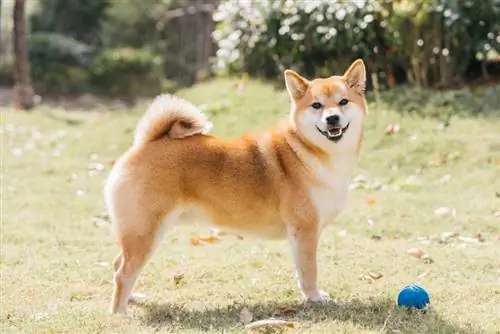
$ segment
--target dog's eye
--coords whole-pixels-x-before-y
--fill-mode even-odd
[[[322,104],[318,102],[315,102],[310,106],[315,109],[320,109],[322,108]]]
[[[343,106],[347,105],[349,101],[348,100],[344,98],[345,99],[341,99],[339,102],[339,105],[342,106]]]

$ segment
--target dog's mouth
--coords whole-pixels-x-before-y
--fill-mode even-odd
[[[324,136],[329,140],[335,142],[339,141],[347,130],[350,124],[349,122],[345,127],[337,126],[329,126],[327,130],[325,131],[316,126],[317,130]]]

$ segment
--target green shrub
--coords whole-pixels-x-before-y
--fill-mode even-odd
[[[153,95],[161,92],[163,75],[161,58],[154,54],[148,51],[124,47],[125,48],[106,49],[94,58],[91,66],[92,84],[99,93],[129,100],[133,100],[135,97],[145,95]]]
[[[313,1],[293,0],[280,1],[268,0],[228,0],[221,3],[215,16],[218,23],[214,36],[218,44],[217,68],[231,72],[242,72],[269,77],[280,75],[283,69],[293,67],[308,76],[329,74],[342,71],[356,58],[364,58],[370,72],[379,74],[388,81],[409,81],[421,86],[433,84],[449,85],[462,78],[470,64],[475,60],[476,54],[491,49],[500,50],[500,6],[498,0],[465,1],[447,0],[372,0],[345,1],[317,0]]]
[[[0,63],[0,86],[11,86],[14,84],[13,71],[13,66],[12,64]]]
[[[90,61],[92,54],[92,49],[87,45],[65,36],[57,34],[45,33],[33,33],[29,39],[29,55],[31,63],[31,69],[34,85],[37,92],[46,93],[54,92],[63,93],[76,93],[84,91],[88,88],[88,75],[86,69]]]

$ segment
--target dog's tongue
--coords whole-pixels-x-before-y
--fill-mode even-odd
[[[333,135],[339,134],[342,130],[342,127],[338,126],[333,126],[335,127],[330,127],[328,128],[328,132]]]

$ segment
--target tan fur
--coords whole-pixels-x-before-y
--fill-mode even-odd
[[[285,72],[287,87],[292,99],[291,118],[276,128],[259,134],[250,134],[237,139],[226,139],[205,135],[211,125],[200,111],[189,102],[170,96],[161,96],[154,101],[137,126],[134,144],[114,165],[105,187],[106,204],[112,218],[121,251],[114,261],[115,273],[111,312],[125,312],[133,284],[161,237],[162,231],[178,221],[181,214],[190,212],[201,215],[209,224],[255,236],[274,239],[289,238],[296,267],[299,286],[305,297],[313,301],[327,300],[327,296],[317,288],[316,251],[321,229],[342,210],[346,198],[349,175],[356,163],[362,136],[363,116],[367,112],[365,100],[359,87],[364,84],[364,64],[357,60],[344,75],[310,81],[289,70]],[[338,144],[327,140],[306,120],[314,118],[320,122],[320,115],[311,110],[310,105],[320,94],[325,104],[325,112],[338,103],[336,96],[341,93],[353,103],[344,112],[351,120],[350,126]]]
[[[198,108],[186,101],[171,95],[165,94],[157,97],[150,106],[141,119],[137,126],[134,140],[134,144],[143,144],[154,140],[164,135],[168,135],[170,138],[179,139],[198,134],[204,134],[210,131],[212,125]]]

